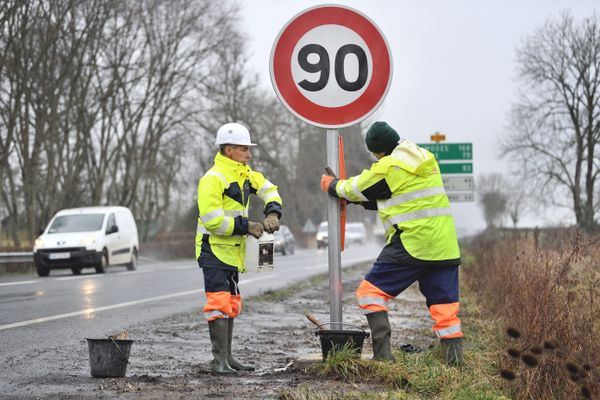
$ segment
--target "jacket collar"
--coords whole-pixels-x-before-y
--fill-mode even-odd
[[[425,149],[420,147],[414,143],[407,140],[402,140],[389,156],[388,156],[393,163],[398,165],[405,170],[414,174],[421,176],[428,176],[432,167],[435,166],[436,161],[432,153],[429,152]]]
[[[228,169],[241,172],[246,172],[250,170],[248,166],[242,163],[240,163],[225,156],[218,152],[215,157],[214,161],[216,165]]]

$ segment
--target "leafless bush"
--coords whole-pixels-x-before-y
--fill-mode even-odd
[[[475,249],[476,263],[467,269],[467,280],[490,316],[499,318],[505,325],[512,327],[506,344],[509,351],[502,355],[501,363],[505,366],[502,377],[514,378],[512,386],[517,399],[570,399],[579,398],[589,391],[589,396],[598,396],[600,372],[600,343],[597,339],[600,335],[600,306],[597,301],[600,291],[600,270],[598,266],[600,237],[583,237],[579,234],[570,237],[563,231],[563,241],[542,241],[536,249],[533,240],[518,240],[504,239],[484,244]],[[571,365],[579,365],[580,375],[573,373]],[[551,243],[553,247],[545,247],[543,243]]]

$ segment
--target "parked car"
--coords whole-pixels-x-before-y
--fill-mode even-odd
[[[345,245],[357,244],[364,245],[367,239],[366,230],[364,223],[360,222],[352,222],[346,223],[345,236]],[[328,225],[327,221],[323,221],[319,226],[316,236],[317,248],[328,247]]]
[[[290,254],[294,254],[295,246],[296,243],[295,238],[289,227],[285,225],[281,225],[279,230],[273,233],[274,237],[274,252],[280,252],[284,255]]]
[[[94,267],[97,273],[104,273],[107,267],[117,265],[124,265],[129,270],[134,270],[137,264],[139,247],[137,227],[133,215],[127,207],[87,207],[61,210],[53,217],[47,227],[35,241],[33,250],[36,269],[39,276],[48,276],[51,269],[70,268],[75,275],[81,274],[81,268]]]
[[[318,249],[329,246],[328,245],[328,225],[327,221],[322,221],[324,222],[321,222],[317,230],[316,236],[317,246]]]
[[[345,240],[346,245],[354,244],[365,245],[367,239],[365,223],[359,222],[346,223]]]

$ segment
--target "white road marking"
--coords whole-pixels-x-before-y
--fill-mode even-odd
[[[276,275],[277,274],[270,274],[266,275],[255,278],[243,280],[239,282],[239,285],[249,283],[256,281],[267,279],[272,277]]]
[[[26,326],[44,322],[73,317],[95,313],[103,311],[121,308],[145,303],[155,301],[195,294],[203,293],[204,288],[198,289],[159,296],[138,300],[101,307],[91,308],[74,312],[62,314],[25,321],[3,325],[0,325],[0,331],[18,327]],[[259,277],[240,281],[240,284],[243,284],[266,279],[273,277],[276,274],[269,274]],[[62,278],[65,279],[72,279],[72,277],[68,278]]]
[[[171,267],[167,268],[168,271],[175,270],[192,269],[196,269],[199,267],[195,266],[190,266],[187,265],[183,266]]]
[[[203,292],[203,288],[160,296],[127,302],[101,307],[91,308],[84,310],[35,319],[10,324],[2,325],[0,327],[0,331],[8,329],[30,325],[55,320],[78,316],[109,310],[131,306],[145,303],[155,301],[195,294]]]
[[[60,281],[78,280],[83,279],[91,279],[100,278],[106,276],[103,274],[93,274],[89,275],[73,276],[57,278],[53,278],[53,280]]]
[[[20,281],[16,282],[12,282],[4,283],[0,283],[0,286],[5,286],[18,285],[34,283],[38,283],[40,281]]]
[[[139,271],[132,271],[118,272],[117,275],[124,275],[139,274],[148,273],[152,271],[141,271],[137,270]]]
[[[99,274],[95,274],[75,276],[63,277],[58,278],[54,278],[54,280],[59,281],[77,280],[81,279],[100,278],[108,276],[130,275],[133,274],[140,274],[152,272],[152,271],[147,270],[145,271],[131,271],[115,272],[115,275]]]

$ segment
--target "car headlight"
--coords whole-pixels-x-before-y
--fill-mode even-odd
[[[43,241],[39,238],[37,238],[34,243],[34,248],[39,248],[43,247]]]
[[[87,236],[81,239],[79,243],[82,246],[86,246],[86,247],[95,245],[96,243],[96,236],[92,235],[93,236]]]

